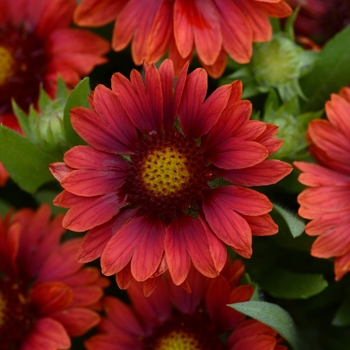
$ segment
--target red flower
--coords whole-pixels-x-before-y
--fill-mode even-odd
[[[19,128],[12,113],[11,102],[12,97],[20,107],[27,111],[30,105],[37,103],[40,85],[53,97],[55,91],[58,75],[61,75],[66,84],[72,87],[78,83],[81,77],[87,75],[96,65],[104,63],[106,60],[102,55],[109,51],[109,45],[107,41],[88,31],[69,28],[76,5],[76,0],[0,0],[1,9],[0,20],[0,62],[1,66],[0,79],[0,122],[15,129]]]
[[[293,8],[300,6],[300,10],[295,22],[295,32],[305,41],[305,38],[311,38],[320,44],[323,44],[348,25],[350,21],[350,5],[348,0],[335,0],[331,1],[319,0],[286,0]]]
[[[279,230],[269,215],[272,205],[266,196],[243,186],[265,185],[277,182],[291,171],[290,165],[279,160],[265,160],[281,146],[281,140],[273,138],[277,131],[276,126],[249,119],[251,112],[251,102],[240,100],[242,87],[239,81],[219,87],[207,100],[207,75],[204,69],[199,68],[186,77],[187,67],[183,68],[173,92],[174,74],[172,62],[166,59],[157,71],[155,65],[145,66],[145,84],[139,72],[133,70],[129,80],[119,73],[112,76],[112,90],[100,85],[95,89],[92,99],[92,110],[80,106],[71,111],[72,126],[90,146],[77,146],[66,152],[63,162],[50,165],[51,171],[65,190],[53,201],[58,206],[70,208],[63,221],[64,227],[80,232],[90,230],[85,237],[78,256],[80,262],[91,261],[101,256],[102,272],[106,275],[116,274],[119,285],[124,289],[129,284],[131,275],[138,281],[144,281],[160,274],[168,267],[176,285],[185,281],[192,261],[196,268],[206,276],[213,277],[218,275],[226,260],[226,243],[245,258],[252,256],[252,235],[271,235]],[[220,187],[219,176],[235,184]]]
[[[145,60],[150,63],[159,61],[169,49],[169,57],[175,62],[175,70],[178,74],[185,62],[192,57],[194,49],[202,65],[206,67],[210,75],[217,78],[221,76],[226,66],[227,55],[240,63],[249,63],[252,53],[252,43],[269,41],[273,32],[268,17],[288,17],[291,13],[291,7],[283,0],[196,0],[192,1],[180,0],[169,1],[165,0],[84,0],[78,5],[75,15],[75,22],[80,25],[91,26],[101,26],[115,19],[112,43],[113,50],[119,51],[123,49],[132,41],[131,51],[134,62],[139,65]]]
[[[83,266],[75,261],[74,257],[80,243],[80,239],[73,239],[60,244],[60,240],[63,234],[61,214],[50,222],[50,210],[48,206],[42,206],[35,212],[31,209],[21,209],[12,216],[7,215],[0,223],[0,349],[18,349],[23,350],[46,349],[67,349],[71,347],[70,336],[80,336],[98,323],[100,318],[95,311],[103,294],[102,287],[106,285],[106,280],[101,277],[98,269]]]
[[[104,301],[106,317],[101,320],[98,334],[84,342],[88,350],[116,349],[121,350],[176,349],[208,349],[222,350],[226,349],[237,350],[282,350],[287,348],[277,344],[281,339],[274,330],[254,320],[244,320],[245,316],[228,307],[227,304],[238,302],[248,301],[254,292],[252,286],[246,285],[237,286],[244,272],[244,265],[237,259],[233,264],[227,264],[221,275],[214,279],[209,279],[199,274],[194,268],[190,270],[188,280],[193,293],[186,292],[183,288],[175,286],[167,275],[160,282],[152,295],[148,297],[142,296],[142,288],[140,284],[134,282],[127,291],[133,306],[127,306],[117,299],[112,297],[106,297]],[[220,339],[220,335],[228,331],[232,332],[226,344]]]
[[[317,160],[320,165],[304,162],[295,162],[296,166],[303,172],[299,177],[299,181],[309,187],[298,196],[298,201],[300,205],[299,214],[303,217],[312,220],[306,225],[305,232],[311,236],[319,236],[312,245],[311,254],[316,257],[323,258],[335,257],[335,270],[336,280],[340,280],[350,269],[350,237],[349,233],[350,221],[350,146],[349,142],[350,126],[350,88],[343,88],[338,94],[331,94],[331,100],[326,102],[325,108],[328,120],[319,119],[310,122],[307,135],[311,145],[309,149],[312,156]]]

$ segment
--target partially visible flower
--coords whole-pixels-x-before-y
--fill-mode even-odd
[[[286,0],[293,8],[300,6],[300,10],[297,17],[294,25],[296,34],[301,37],[302,41],[304,37],[314,39],[318,44],[323,44],[348,25],[350,24],[350,4],[348,0]]]
[[[145,0],[84,0],[78,5],[75,15],[75,21],[78,25],[91,26],[100,26],[115,20],[112,44],[114,50],[119,51],[123,49],[132,41],[131,48],[134,63],[140,65],[145,60],[150,63],[160,60],[168,50],[169,56],[175,63],[175,70],[178,74],[185,62],[192,57],[194,49],[203,67],[207,69],[210,75],[216,78],[221,76],[226,66],[227,55],[239,63],[247,63],[251,59],[253,42],[264,42],[270,40],[272,33],[272,29],[268,17],[288,17],[291,13],[291,9],[285,0],[210,0],[206,1],[198,0],[193,1],[179,0],[157,0],[153,1]]]
[[[0,122],[14,129],[18,129],[15,118],[12,113],[11,99],[15,100],[18,105],[27,112],[30,105],[36,105],[40,86],[42,86],[53,98],[56,87],[58,75],[62,76],[63,80],[72,87],[78,83],[81,77],[89,74],[96,65],[106,62],[106,59],[102,55],[109,51],[109,45],[107,41],[89,31],[69,28],[76,5],[76,0],[1,0],[0,31]]]
[[[265,195],[241,186],[255,186],[275,183],[291,172],[291,166],[283,162],[266,158],[280,149],[282,141],[273,137],[277,131],[277,126],[250,119],[251,102],[241,100],[242,87],[239,81],[219,87],[207,100],[207,74],[204,69],[199,68],[187,76],[187,64],[182,71],[173,92],[175,76],[172,62],[166,59],[158,69],[153,65],[145,65],[145,83],[137,70],[132,71],[130,81],[118,72],[112,76],[112,90],[101,85],[97,86],[91,99],[92,110],[82,107],[71,109],[72,128],[90,145],[75,147],[66,152],[63,163],[50,164],[51,171],[65,189],[54,200],[55,205],[70,208],[63,221],[63,226],[79,233],[88,230],[78,255],[79,262],[89,262],[101,256],[102,272],[107,275],[117,274],[117,281],[122,288],[127,288],[133,276],[139,282],[158,276],[168,268],[175,283],[179,285],[185,281],[191,261],[198,270],[208,277],[217,277],[226,260],[226,243],[246,259],[252,255],[252,235],[269,235],[277,233],[278,228],[269,215],[272,205]]]
[[[102,350],[107,349],[114,350],[163,350],[167,349],[236,350],[248,349],[253,350],[282,350],[287,348],[279,344],[281,339],[274,330],[254,320],[246,320],[244,316],[226,305],[231,303],[247,301],[251,298],[254,289],[249,285],[238,285],[244,271],[244,266],[241,261],[237,260],[232,264],[228,263],[220,276],[214,279],[209,279],[201,275],[193,267],[190,271],[188,281],[193,293],[188,293],[181,287],[174,286],[168,275],[160,282],[152,295],[148,297],[143,297],[141,284],[134,282],[127,291],[132,302],[132,306],[127,306],[117,299],[112,297],[106,297],[104,301],[106,317],[102,319],[99,328],[99,333],[86,341],[85,345],[88,350]],[[223,340],[231,333],[228,340]]]
[[[349,141],[350,129],[350,88],[346,87],[339,91],[339,94],[331,94],[331,100],[326,102],[325,108],[328,120],[318,119],[310,122],[307,134],[311,144],[309,148],[311,154],[319,164],[303,162],[295,162],[296,167],[302,171],[298,181],[309,187],[298,196],[298,201],[300,205],[299,214],[303,217],[312,220],[306,225],[305,232],[311,236],[318,236],[311,248],[311,254],[316,257],[323,258],[335,257],[335,279],[339,280],[350,271],[350,237],[349,233],[350,221],[350,145]]]
[[[102,288],[108,284],[96,268],[85,267],[74,260],[81,239],[68,240],[64,243],[59,243],[63,233],[61,214],[50,221],[50,210],[47,205],[43,205],[36,211],[29,209],[20,209],[13,215],[8,214],[0,223],[0,349],[34,350],[39,349],[68,349],[71,345],[70,336],[80,336],[99,323],[100,317],[94,310],[100,308],[99,301],[103,294]]]

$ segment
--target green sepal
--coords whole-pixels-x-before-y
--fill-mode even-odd
[[[274,207],[274,211],[278,213],[283,219],[287,226],[292,236],[295,238],[299,236],[303,233],[305,228],[305,224],[303,220],[298,216],[294,214],[290,211],[274,203],[273,206]]]
[[[53,177],[49,170],[48,165],[53,162],[58,161],[53,156],[45,152],[26,138],[11,129],[0,124],[0,160],[4,165],[14,182],[16,182],[20,188],[30,193],[34,193],[42,185],[53,180]]]
[[[73,128],[71,123],[70,116],[70,110],[75,107],[82,107],[91,108],[88,101],[88,97],[91,92],[88,76],[79,82],[79,83],[74,89],[69,96],[64,110],[64,127],[67,143],[72,147],[76,145],[83,144],[87,144],[76,132]]]

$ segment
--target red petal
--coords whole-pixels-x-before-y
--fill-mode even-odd
[[[71,308],[60,313],[55,313],[54,318],[62,324],[70,335],[76,337],[84,335],[86,332],[95,326],[100,322],[100,316],[95,312],[91,310],[85,308],[81,308],[75,307],[77,308]]]
[[[65,284],[57,282],[46,282],[35,285],[31,291],[30,295],[31,303],[33,306],[35,311],[38,316],[47,316],[55,312],[61,311],[68,308],[71,304],[73,299],[73,292],[71,288]]]
[[[112,90],[118,97],[124,109],[135,126],[142,131],[146,133],[153,130],[157,130],[158,127],[162,122],[159,115],[153,115],[149,96],[146,94],[145,87],[142,81],[142,77],[138,71],[132,70],[130,77],[131,82],[120,73],[115,73],[112,77]],[[156,84],[159,84],[159,88],[157,97],[162,100],[159,77],[155,78],[151,76],[151,79],[157,79]]]
[[[117,232],[137,211],[130,209],[128,210],[122,211],[109,221],[104,224],[97,227],[88,231],[83,240],[80,246],[79,251],[76,258],[78,262],[83,263],[89,262],[94,260],[100,257],[103,250],[108,242],[115,232]]]
[[[216,150],[212,150],[208,158],[214,165],[220,168],[227,169],[240,169],[244,168],[251,167],[261,162],[266,159],[269,154],[267,150],[264,146],[259,143],[252,141],[247,141],[237,140],[234,138],[232,138],[219,145]]]
[[[342,97],[337,94],[331,94],[331,101],[327,101],[325,105],[325,109],[326,111],[327,117],[331,123],[345,135],[350,135],[350,103],[346,99]]]
[[[218,175],[234,184],[245,186],[260,186],[274,184],[276,183],[289,174],[292,170],[292,166],[285,162],[279,160],[269,159],[253,166],[248,168],[242,169],[231,169],[233,170],[216,169],[215,171]]]
[[[158,219],[151,220],[149,218],[141,221],[139,227],[134,229],[139,231],[139,237],[137,246],[135,248],[131,263],[131,272],[134,278],[138,281],[144,281],[152,276],[156,271],[162,259],[164,251],[164,246],[165,230],[162,222]]]
[[[115,143],[118,144],[119,153],[126,154],[131,153],[134,146],[138,139],[137,132],[134,126],[127,115],[116,95],[109,89],[102,85],[98,85],[94,91],[94,106],[96,111],[103,120],[105,120],[113,132],[115,139]]]
[[[67,333],[63,326],[58,322],[50,318],[40,318],[34,323],[30,332],[21,346],[21,350],[45,350],[68,349],[71,347],[71,343],[70,338]]]
[[[180,55],[184,58],[190,55],[191,52],[194,45],[194,38],[192,25],[191,21],[193,17],[193,13],[191,13],[192,8],[191,3],[185,3],[183,0],[179,1],[180,0],[174,2],[174,35],[177,48]]]
[[[190,259],[186,247],[186,242],[184,237],[186,228],[182,226],[183,224],[182,220],[175,220],[166,228],[165,245],[165,250],[166,258],[169,269],[173,282],[177,285],[182,284],[185,280],[188,274],[190,266]]]
[[[117,193],[113,192],[105,195],[93,197],[78,197],[76,201],[76,205],[73,205],[66,214],[63,220],[62,225],[66,228],[78,232],[82,232],[100,225],[106,222],[116,215],[124,204],[126,198],[121,198]]]
[[[220,13],[220,23],[223,39],[223,46],[225,50],[233,60],[239,63],[244,64],[249,62],[252,54],[252,49],[253,33],[247,19],[236,4],[230,0],[216,0],[215,3]]]
[[[118,15],[124,6],[125,4],[125,0],[117,0],[101,2],[100,0],[86,0],[80,3],[79,3],[74,15],[74,22],[80,26],[84,26],[95,27],[102,26],[108,23],[117,18]]]
[[[203,208],[206,220],[213,231],[223,242],[231,246],[235,250],[245,257],[250,257],[252,250],[251,246],[252,242],[252,235],[251,230],[247,222],[243,218],[230,208],[226,206],[221,202],[217,200],[216,190],[212,190],[204,192],[203,201]]]

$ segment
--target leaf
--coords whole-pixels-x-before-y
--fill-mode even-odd
[[[303,233],[305,228],[305,224],[303,220],[301,219],[296,215],[278,205],[274,203],[273,206],[274,206],[274,210],[283,218],[289,229],[293,237],[295,238],[299,236]]]
[[[350,82],[350,67],[349,63],[350,59],[350,26],[348,26],[335,36],[325,45],[320,53],[312,71],[300,80],[300,85],[302,90],[308,99],[302,103],[302,111],[320,110],[324,107],[324,103],[329,99],[331,93],[338,92],[340,88],[349,84]]]
[[[27,139],[16,132],[0,124],[0,160],[4,165],[6,169],[14,181],[25,191],[33,193],[42,185],[47,182],[52,181],[53,177],[49,170],[48,165],[53,162],[58,161],[54,157],[43,151]]]
[[[287,311],[286,311],[279,306],[271,303],[260,301],[249,301],[247,302],[235,303],[228,306],[244,314],[261,322],[270,327],[280,334],[295,350],[301,350],[305,348],[300,339],[295,325],[293,320]]]
[[[328,282],[324,278],[322,274],[296,273],[279,268],[275,268],[268,273],[261,281],[260,286],[272,296],[276,298],[291,299],[306,299],[320,293],[328,286]]]
[[[28,115],[20,108],[14,100],[11,101],[12,105],[12,108],[14,113],[21,128],[21,129],[25,135],[30,137],[32,133],[30,127],[28,119]]]
[[[84,140],[76,133],[71,124],[70,117],[70,110],[74,107],[80,106],[89,108],[88,97],[91,91],[89,83],[89,78],[87,77],[80,81],[79,83],[74,89],[69,96],[64,110],[64,127],[66,135],[66,139],[70,146],[73,146],[81,144],[86,144]]]
[[[332,325],[340,327],[349,326],[350,324],[350,293],[345,299],[343,302],[339,307],[332,321]]]

